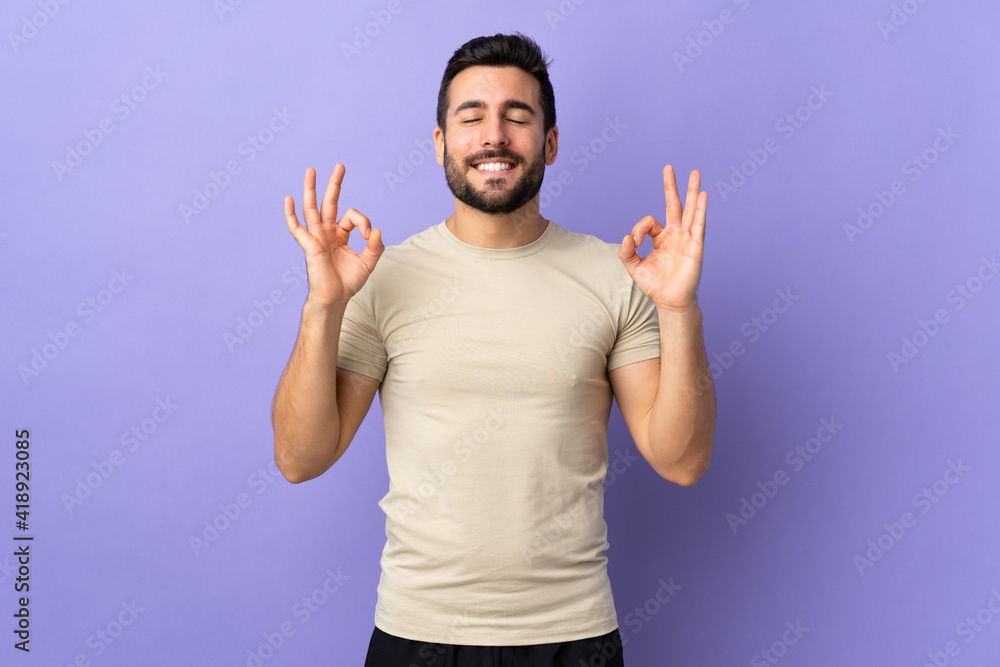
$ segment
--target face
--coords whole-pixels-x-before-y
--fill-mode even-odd
[[[449,109],[446,119],[447,133],[435,130],[439,164],[444,164],[448,184],[455,197],[470,207],[492,215],[513,213],[536,197],[542,184],[545,165],[553,163],[556,155],[558,130],[554,126],[545,137],[543,113],[540,106],[540,84],[533,76],[515,67],[495,67],[475,66],[463,70],[452,80],[449,90]]]

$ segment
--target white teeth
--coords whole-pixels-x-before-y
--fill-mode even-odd
[[[514,166],[508,163],[485,163],[476,165],[476,169],[482,171],[506,171],[512,168]]]

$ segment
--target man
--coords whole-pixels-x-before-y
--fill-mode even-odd
[[[607,467],[607,425],[613,396],[641,454],[664,479],[692,486],[709,466],[716,408],[695,295],[701,268],[707,192],[700,192],[700,173],[692,171],[685,207],[681,207],[671,166],[665,167],[666,227],[649,215],[635,224],[618,248],[591,235],[571,232],[540,216],[538,195],[546,166],[555,163],[558,145],[554,100],[544,55],[530,38],[517,34],[475,38],[454,52],[441,83],[434,141],[456,203],[453,215],[387,250],[368,218],[351,208],[337,222],[338,200],[346,168],[335,166],[320,208],[316,206],[315,171],[306,170],[302,228],[291,196],[284,200],[289,229],[306,254],[309,286],[298,339],[274,399],[275,459],[284,476],[295,484],[321,475],[343,455],[379,391],[385,426],[390,489],[380,503],[387,517],[376,613],[365,667],[624,664],[604,550],[609,547],[603,513],[603,484]],[[359,255],[347,246],[349,234],[356,226],[368,244]],[[635,252],[647,234],[655,247],[645,259]]]

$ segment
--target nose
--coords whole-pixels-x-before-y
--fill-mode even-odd
[[[502,116],[494,116],[482,125],[481,143],[484,146],[496,147],[501,146],[507,146],[508,142],[508,138],[505,131]]]

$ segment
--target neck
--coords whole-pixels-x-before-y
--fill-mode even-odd
[[[456,198],[454,212],[445,222],[449,230],[460,240],[467,244],[479,247],[498,249],[524,246],[538,239],[546,229],[548,222],[539,213],[539,199],[537,195],[522,207],[509,214],[491,215],[470,207]]]

